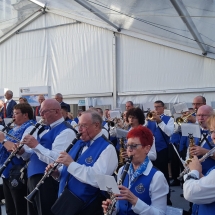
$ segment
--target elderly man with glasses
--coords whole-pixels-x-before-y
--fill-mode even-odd
[[[103,214],[101,206],[102,200],[98,186],[96,175],[112,175],[118,164],[117,154],[115,149],[111,142],[108,141],[102,133],[102,118],[97,111],[90,109],[82,113],[79,122],[79,131],[82,135],[80,140],[76,143],[69,153],[61,152],[57,162],[64,164],[63,169],[54,171],[52,176],[60,181],[59,192],[59,199],[64,198],[68,189],[73,196],[66,198],[65,202],[62,202],[63,206],[60,204],[62,211],[53,214],[71,215],[75,214],[86,215],[101,215]],[[52,211],[55,212],[56,204]]]
[[[33,136],[27,135],[24,139],[23,143],[25,144],[24,148],[20,154],[24,160],[30,159],[28,166],[28,188],[30,192],[33,190],[44,174],[46,166],[56,160],[61,152],[64,151],[73,140],[76,136],[75,132],[74,132],[72,127],[66,122],[64,120],[61,113],[61,108],[59,102],[53,99],[48,99],[42,102],[40,110],[40,114],[47,129],[42,132],[36,140]],[[37,194],[33,201],[33,204],[29,203],[28,208],[28,215],[52,215],[51,208],[57,198],[58,187],[58,183],[51,177],[47,178],[45,183]]]

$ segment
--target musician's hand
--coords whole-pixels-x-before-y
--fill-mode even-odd
[[[14,144],[12,150],[12,151],[16,151],[20,145],[22,143],[16,143],[18,144]],[[23,147],[20,149],[19,150],[17,153],[18,155],[22,155],[25,151]]]
[[[199,146],[192,146],[194,147],[190,147],[190,152],[191,156],[195,156],[193,155],[200,156],[206,154],[209,150],[203,148]]]
[[[120,157],[121,155],[123,159],[128,158],[128,156],[127,151],[124,151],[120,153]]]
[[[129,201],[134,207],[136,205],[138,198],[127,188],[121,185],[118,186],[120,190],[120,194],[114,194],[116,195],[116,199],[119,200],[125,200]]]
[[[193,155],[195,156],[193,157],[191,163],[190,161],[188,165],[190,170],[197,170],[200,174],[201,176],[202,171],[202,167],[197,157],[198,156]]]
[[[61,152],[57,160],[57,162],[61,163],[68,167],[70,164],[71,163],[74,161],[72,158],[69,154],[65,152]]]
[[[2,143],[4,141],[5,137],[4,133],[2,132],[0,132],[0,142]]]
[[[51,176],[56,179],[57,178],[59,178],[60,174],[60,173],[57,168],[51,173]],[[54,167],[54,164],[52,163],[48,165],[45,170],[46,173]]]
[[[106,201],[102,201],[103,214],[104,213],[106,213],[109,205],[111,204],[111,200],[110,199],[106,199]]]
[[[6,141],[4,145],[4,146],[7,150],[8,152],[12,152],[13,150],[13,148],[15,144],[14,143],[10,141]]]
[[[23,143],[29,147],[31,148],[35,148],[39,143],[38,142],[33,136],[28,134],[29,135],[27,135],[23,138],[22,143]]]

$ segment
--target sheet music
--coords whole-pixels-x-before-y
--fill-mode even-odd
[[[181,126],[182,136],[189,136],[190,133],[191,135],[192,133],[193,137],[200,138],[201,136],[200,128],[199,124],[187,123],[182,123]]]

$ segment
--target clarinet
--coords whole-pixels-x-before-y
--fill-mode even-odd
[[[16,119],[13,119],[6,125],[5,126],[1,131],[3,132],[7,129],[10,128],[10,127],[15,120]]]
[[[212,155],[215,151],[215,147],[213,148],[206,153],[206,154],[202,156],[203,157],[199,159],[199,162],[202,163],[203,162]],[[189,167],[187,166],[184,170],[184,171],[180,173],[179,177],[176,179],[181,180],[182,179],[184,175],[189,173],[190,171]]]
[[[0,169],[0,175],[1,175],[11,161],[13,157],[17,156],[16,155],[21,149],[24,145],[22,142],[17,148],[17,149],[12,152],[11,153],[4,163]],[[41,124],[43,120],[41,119],[35,126],[29,134],[31,135],[35,134],[34,133],[38,128]],[[10,123],[12,124],[13,122],[8,123],[10,124]],[[16,138],[13,139],[17,140]],[[6,126],[7,128],[8,126],[8,125]],[[20,142],[19,140],[18,142]]]
[[[41,179],[37,184],[33,191],[27,196],[24,198],[31,203],[33,203],[33,200],[39,190],[40,186],[44,183],[45,179],[51,175],[51,173],[61,164],[58,162],[54,161],[53,166],[52,168],[45,173]],[[68,153],[75,144],[79,139],[82,134],[81,133],[77,133],[76,137],[72,142],[67,148],[67,149],[64,151]]]
[[[115,209],[116,202],[117,202],[116,198],[113,193],[110,192],[111,198],[110,197],[111,202],[107,209],[107,212],[103,215],[111,215]],[[120,179],[119,180],[118,185],[122,185],[124,181],[125,177],[128,172],[129,167],[131,163],[133,156],[130,156],[127,161],[125,165],[125,167],[122,174]]]

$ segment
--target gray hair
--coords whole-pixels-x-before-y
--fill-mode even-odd
[[[102,130],[102,120],[103,122],[102,118],[98,112],[98,111],[93,110],[89,109],[89,110],[83,112],[82,114],[86,114],[84,113],[88,114],[89,113],[91,115],[92,123],[99,123],[99,126]]]
[[[58,97],[63,98],[63,95],[60,93],[58,93],[54,96]]]
[[[13,92],[11,90],[7,90],[6,93],[12,96],[13,96]]]

